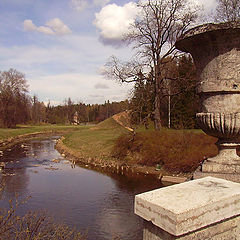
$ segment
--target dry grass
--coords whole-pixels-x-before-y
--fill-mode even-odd
[[[211,137],[199,131],[179,130],[164,130],[160,131],[150,131],[140,132],[135,135],[127,134],[121,136],[117,139],[112,152],[115,157],[126,160],[128,159],[139,164],[150,166],[154,166],[159,163],[165,170],[173,173],[190,172],[194,171],[206,157],[210,157],[217,154],[217,147],[215,146],[216,138]]]

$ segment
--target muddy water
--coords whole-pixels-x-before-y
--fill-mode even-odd
[[[123,240],[134,240],[141,239],[142,233],[142,220],[133,214],[134,195],[146,191],[161,187],[160,183],[153,179],[146,177],[137,175],[133,176],[125,176],[114,174],[104,174],[88,169],[73,165],[59,154],[54,148],[57,137],[51,137],[47,139],[34,140],[18,145],[6,152],[0,157],[0,161],[6,161],[6,168],[0,173],[0,178],[4,185],[4,189],[1,194],[0,205],[2,208],[8,206],[8,199],[14,199],[17,193],[19,200],[32,196],[27,202],[18,209],[20,214],[26,213],[29,210],[47,210],[56,221],[65,223],[70,226],[74,226],[81,231],[87,231],[89,240],[111,240],[117,237]]]

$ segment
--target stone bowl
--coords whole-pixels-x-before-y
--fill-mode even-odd
[[[197,116],[197,122],[204,132],[214,137],[220,138],[218,139],[220,140],[226,140],[235,141],[239,142],[240,138],[240,113],[197,113],[196,118]]]

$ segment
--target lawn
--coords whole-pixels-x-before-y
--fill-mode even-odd
[[[68,147],[75,151],[80,152],[83,157],[99,158],[104,159],[111,157],[111,152],[117,138],[121,135],[129,131],[117,123],[111,118],[110,118],[93,127],[89,128],[83,128],[78,131],[73,132],[66,134],[63,143]]]
[[[81,129],[88,128],[84,126],[80,126],[68,125],[70,126],[62,125],[42,125],[38,126],[34,125],[19,125],[15,128],[0,128],[0,140],[3,140],[11,137],[15,137],[19,135],[34,133],[39,132],[52,132],[50,131],[57,132],[61,132],[76,131]]]

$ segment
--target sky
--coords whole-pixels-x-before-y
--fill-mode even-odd
[[[130,91],[133,85],[127,84],[120,84],[112,80],[107,79],[101,74],[101,70],[111,55],[114,55],[123,60],[129,59],[133,52],[130,47],[123,46],[122,41],[122,35],[133,21],[137,13],[135,6],[133,1],[125,0],[0,0],[0,71],[6,71],[13,68],[25,74],[29,87],[29,91],[31,95],[36,94],[40,100],[46,103],[49,101],[53,104],[60,104],[69,97],[75,102],[83,102],[88,104],[103,103],[108,100],[111,102],[124,100],[129,97]],[[205,11],[210,12],[216,4],[215,0],[193,0],[197,1],[205,7]]]

